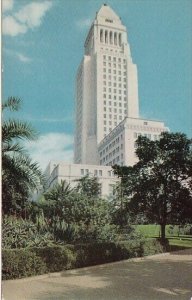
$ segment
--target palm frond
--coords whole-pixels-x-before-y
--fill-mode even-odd
[[[4,155],[2,161],[2,178],[4,181],[7,177],[8,178],[10,182],[15,182],[19,181],[24,183],[29,189],[38,189],[42,183],[43,179],[43,176],[41,171],[37,163],[32,162],[32,161],[27,155],[19,154],[12,157],[8,155]]]
[[[5,142],[4,144],[3,142],[2,149],[2,156],[5,153],[9,153],[7,152],[11,153],[9,154],[17,152],[20,153],[24,153],[22,154],[26,153],[26,152],[22,146],[18,143],[13,144],[9,142]]]
[[[20,109],[21,105],[21,100],[19,98],[13,97],[9,97],[6,101],[2,103],[2,109],[3,111],[6,107],[7,108],[12,111],[18,111]]]
[[[32,140],[36,139],[37,135],[36,131],[35,131],[29,123],[17,120],[10,120],[3,122],[2,129],[2,141],[5,142],[10,141],[15,138]]]

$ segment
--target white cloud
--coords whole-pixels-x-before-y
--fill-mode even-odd
[[[2,11],[5,12],[11,10],[12,10],[13,6],[13,0],[3,0],[2,3]]]
[[[52,7],[52,2],[50,1],[46,1],[42,2],[33,2],[24,6],[17,12],[12,15],[5,16],[3,19],[2,24],[3,33],[4,35],[15,36],[26,33],[29,29],[32,29],[41,25],[43,18],[48,10]],[[9,10],[13,9],[11,5],[6,4],[4,11],[9,9]]]
[[[16,55],[19,59],[20,61],[26,63],[30,63],[31,61],[32,60],[28,57],[20,53],[16,53]]]
[[[29,63],[33,60],[31,58],[19,52],[16,52],[10,49],[4,48],[3,50],[5,51],[3,52],[10,56],[18,59],[22,62],[25,63]]]
[[[74,136],[63,133],[47,133],[49,134],[42,135],[39,137],[37,141],[32,141],[24,142],[25,149],[26,148],[29,152],[30,156],[34,161],[38,162],[43,170],[45,170],[45,169],[48,164],[50,160],[62,161],[67,162],[72,162],[73,158],[73,152],[72,148],[73,142],[73,137]]]
[[[27,25],[28,28],[32,28],[40,26],[43,18],[47,11],[51,8],[52,4],[50,1],[45,1],[40,3],[34,2],[28,4],[22,8],[21,8],[19,12],[15,13],[15,16],[18,21]]]
[[[76,22],[76,26],[80,29],[83,29],[89,27],[91,25],[92,21],[90,18],[83,18],[85,19],[81,19]]]
[[[27,28],[25,24],[21,24],[16,21],[14,17],[10,16],[6,16],[8,17],[3,18],[2,24],[2,28],[3,34],[12,36],[16,36],[16,35],[25,33],[27,32]]]

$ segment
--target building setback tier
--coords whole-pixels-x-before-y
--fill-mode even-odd
[[[115,176],[113,172],[112,167],[108,166],[93,165],[81,164],[72,164],[61,162],[51,161],[48,166],[45,172],[45,176],[46,176],[48,180],[47,189],[48,190],[58,183],[61,183],[62,179],[69,183],[72,188],[78,184],[78,180],[87,175],[90,177],[94,177],[94,176],[98,178],[98,182],[100,185],[101,197],[110,197],[113,193],[116,184],[121,180]]]
[[[127,117],[102,140],[98,146],[98,150],[100,159],[100,165],[106,165],[108,166],[117,164],[123,166],[131,166],[137,163],[138,159],[135,152],[137,146],[136,142],[137,138],[141,135],[146,137],[152,140],[157,140],[162,132],[168,131],[163,122],[136,118],[129,118]]]

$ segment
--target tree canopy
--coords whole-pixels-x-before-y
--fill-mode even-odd
[[[166,224],[176,224],[188,222],[192,221],[192,165],[191,144],[191,140],[187,138],[185,134],[179,133],[172,133],[164,132],[161,135],[159,140],[153,141],[145,137],[139,136],[136,142],[137,146],[136,153],[138,157],[138,163],[131,167],[126,167],[114,166],[115,173],[121,178],[124,195],[128,197],[127,205],[127,209],[135,215],[141,213],[143,213],[148,219],[150,221],[161,225],[161,236],[163,241],[165,238],[165,228]]]

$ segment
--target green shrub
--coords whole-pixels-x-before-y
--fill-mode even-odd
[[[64,270],[73,268],[75,264],[76,259],[76,255],[72,249],[68,246],[51,246],[53,247],[34,248],[35,253],[40,257],[46,265],[49,272],[56,272]]]
[[[34,275],[46,273],[47,269],[45,264],[42,259],[35,254],[32,250],[26,249],[10,249],[8,250],[3,250],[2,253],[2,265],[3,265],[2,269],[3,279],[9,279],[26,277]]]
[[[164,248],[159,240],[160,239],[147,239],[143,241],[142,242],[143,256],[153,255],[155,254],[164,252],[165,249],[166,251],[166,248]]]
[[[8,249],[22,248],[31,247],[41,247],[53,244],[53,235],[52,235],[48,232],[39,232],[37,226],[32,222],[28,220],[25,220],[21,218],[17,218],[13,216],[4,216],[3,218],[2,229],[2,247]]]
[[[134,257],[140,257],[145,255],[149,255],[162,252],[162,248],[160,244],[157,240],[147,240],[145,241],[137,239],[116,243],[111,242],[82,244],[59,246],[43,247],[39,248],[11,249],[3,250],[3,255],[2,259],[3,263],[3,279],[7,279],[18,278],[41,274],[49,272],[58,272],[63,270],[88,266],[106,263]]]

